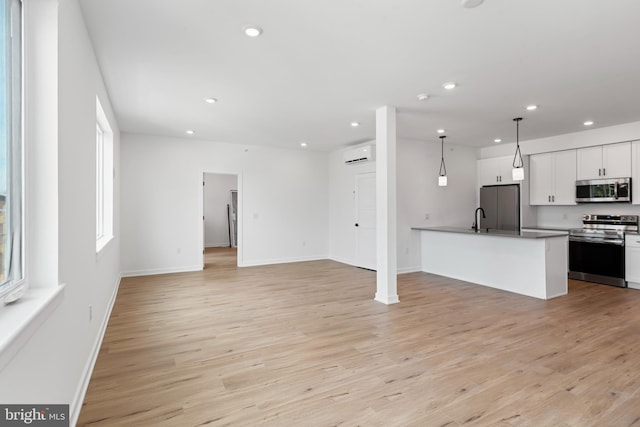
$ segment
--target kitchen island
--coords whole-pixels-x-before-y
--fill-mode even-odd
[[[485,229],[479,230],[451,227],[413,227],[421,233],[421,246],[422,252],[421,267],[422,271],[538,298],[548,299],[567,294],[567,268],[568,238],[566,234],[543,232],[527,232]]]

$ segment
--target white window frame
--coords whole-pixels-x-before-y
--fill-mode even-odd
[[[96,97],[96,199],[96,252],[99,254],[114,237],[113,229],[114,193],[114,155],[113,132],[103,108],[98,97]]]
[[[10,98],[6,108],[6,115],[10,124],[7,134],[7,143],[10,147],[7,154],[6,165],[11,174],[7,176],[7,198],[5,202],[5,222],[4,233],[8,234],[7,253],[4,253],[4,265],[8,265],[7,274],[0,284],[0,304],[14,301],[21,297],[26,291],[25,268],[25,211],[24,207],[25,193],[24,158],[24,113],[23,56],[22,39],[23,41],[21,0],[11,0],[9,11],[11,21],[10,30],[11,67],[7,77],[11,82],[6,92]]]
[[[104,132],[99,123],[96,123],[96,240],[99,241],[104,237]]]

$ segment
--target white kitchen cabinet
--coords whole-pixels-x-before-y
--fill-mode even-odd
[[[512,178],[513,160],[513,156],[505,156],[503,157],[491,158],[478,160],[477,168],[478,180],[478,186],[490,185],[509,184],[515,183]]]
[[[611,144],[600,146],[590,147],[577,149],[577,180],[630,177],[631,175],[631,142]]]
[[[530,205],[575,205],[576,157],[576,149],[556,152],[539,154],[530,156],[529,176],[530,180]]]
[[[640,204],[640,141],[633,141],[632,144],[632,175],[631,173],[632,181],[632,204]]]
[[[626,268],[625,275],[625,279],[628,283],[628,287],[636,289],[640,289],[640,235],[635,234],[626,234],[625,239],[625,264]]]
[[[554,191],[555,186],[552,172],[554,168],[554,164],[553,153],[545,153],[530,156],[530,169],[529,173],[530,185],[530,205],[546,205],[551,204],[551,195]]]

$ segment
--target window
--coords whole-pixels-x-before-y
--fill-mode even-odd
[[[21,4],[20,0],[0,0],[0,83],[2,87],[0,91],[0,301],[10,302],[22,295],[24,250],[23,203],[24,198],[23,181],[22,106],[22,57]]]
[[[113,237],[113,180],[114,176],[113,167],[113,133],[105,113],[98,98],[96,98],[96,251],[100,252]]]

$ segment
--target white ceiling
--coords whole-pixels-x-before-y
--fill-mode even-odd
[[[80,0],[120,128],[127,132],[186,137],[185,130],[194,129],[193,138],[236,143],[299,148],[299,142],[307,141],[310,149],[326,150],[375,138],[375,109],[386,104],[398,107],[398,137],[438,142],[437,128],[446,128],[449,143],[476,146],[494,145],[493,139],[499,137],[506,143],[515,141],[514,116],[525,117],[520,127],[521,141],[583,130],[583,121],[593,119],[598,127],[640,121],[640,0],[487,0],[478,8],[466,9],[456,0]],[[247,38],[241,29],[248,24],[257,24],[265,30],[259,38]],[[451,92],[442,89],[443,82],[456,81],[460,86]],[[426,103],[416,99],[424,91],[432,96]],[[220,102],[209,106],[203,98],[216,97]],[[529,113],[524,107],[533,102],[540,107]],[[362,122],[359,128],[351,128],[350,121]]]

